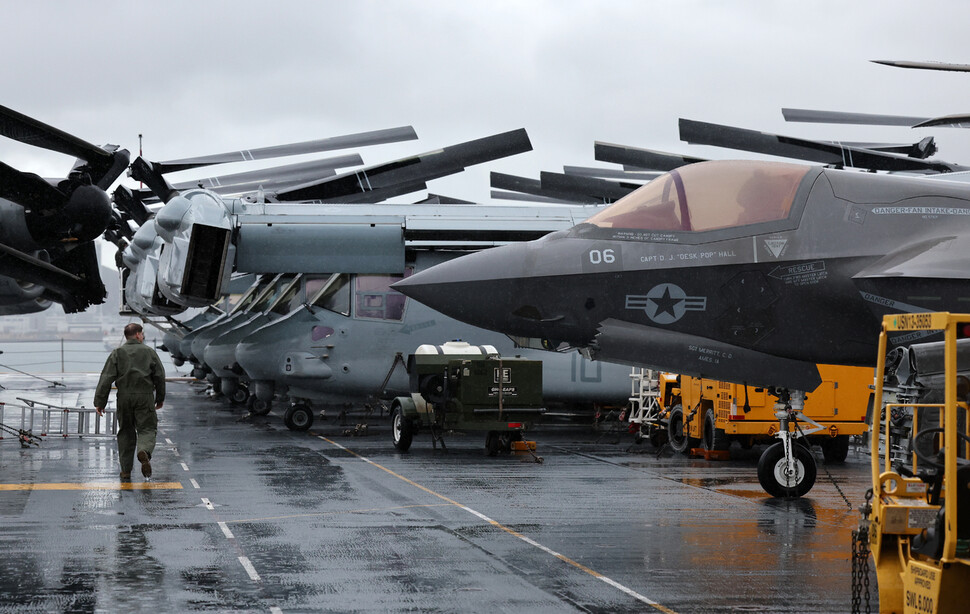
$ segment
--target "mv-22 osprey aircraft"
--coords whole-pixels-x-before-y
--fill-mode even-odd
[[[143,180],[165,204],[138,232],[122,258],[130,271],[124,292],[129,305],[144,316],[174,314],[188,307],[201,307],[219,300],[231,271],[265,274],[287,272],[254,289],[252,306],[189,332],[180,340],[167,337],[164,343],[177,359],[192,360],[230,399],[247,400],[253,413],[268,413],[275,393],[285,391],[292,402],[283,417],[289,428],[307,429],[312,423],[311,399],[316,406],[407,390],[407,377],[395,365],[395,355],[413,352],[423,342],[439,343],[456,338],[501,346],[502,351],[519,353],[507,339],[451,320],[417,305],[406,306],[406,298],[386,288],[391,281],[471,249],[537,236],[572,225],[592,212],[588,206],[490,206],[451,204],[388,205],[369,202],[423,188],[424,180],[461,170],[464,166],[532,148],[524,131],[520,129],[325,180],[313,191],[300,187],[299,196],[328,203],[281,204],[257,199],[230,199],[198,187],[178,193],[150,163],[136,159],[133,176]],[[544,360],[545,398],[567,402],[625,402],[629,389],[629,370],[617,365],[592,364],[577,357],[551,355]]]

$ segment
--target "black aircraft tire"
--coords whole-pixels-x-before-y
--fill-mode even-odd
[[[313,416],[312,412],[308,406],[304,404],[296,404],[289,407],[284,414],[284,423],[290,430],[299,431],[306,431],[312,426],[313,420]]]
[[[248,408],[251,414],[260,416],[264,416],[269,414],[272,408],[272,402],[259,400],[255,395],[251,395],[247,401]]]
[[[669,413],[668,435],[670,447],[675,451],[684,454],[688,454],[691,447],[696,446],[699,441],[695,438],[691,437],[685,432],[686,426],[684,419],[684,413],[681,405],[677,403]]]
[[[784,475],[785,460],[784,455],[784,443],[779,441],[768,448],[762,455],[758,463],[758,476],[760,484],[769,495],[780,498],[801,497],[810,491],[815,482],[817,470],[815,459],[810,450],[803,445],[792,445],[796,468],[796,474],[790,484]]]
[[[847,435],[839,435],[834,438],[828,438],[824,440],[821,445],[824,459],[827,464],[832,463],[844,463],[848,455],[849,443],[850,437]]]
[[[703,435],[703,445],[706,450],[727,450],[730,446],[730,440],[724,430],[716,427],[716,417],[714,409],[710,409],[705,413]]]
[[[413,429],[410,421],[405,418],[400,408],[394,408],[392,416],[392,440],[396,449],[401,452],[407,452],[411,445],[413,437]]]
[[[246,403],[249,397],[249,393],[247,388],[243,385],[239,385],[236,389],[230,396],[230,403],[234,406],[238,406]]]

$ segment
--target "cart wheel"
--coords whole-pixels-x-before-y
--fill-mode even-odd
[[[486,438],[485,446],[489,456],[496,456],[500,450],[501,446],[501,439],[499,433],[495,431],[488,431]]]
[[[824,459],[826,463],[842,463],[846,460],[848,453],[850,437],[847,435],[839,435],[834,438],[828,438],[823,440],[821,444]]]
[[[307,405],[301,403],[290,406],[284,414],[284,423],[290,430],[301,431],[307,431],[312,425],[313,421],[313,417],[312,413]]]
[[[412,442],[413,434],[413,429],[411,423],[403,415],[403,411],[398,407],[393,409],[392,422],[392,437],[395,448],[402,452],[408,451]]]
[[[715,412],[712,408],[705,413],[705,420],[703,432],[703,444],[706,450],[727,450],[730,446],[730,440],[724,430],[716,427],[716,417]]]
[[[650,425],[648,428],[648,439],[652,446],[658,449],[666,443],[668,442],[668,435],[667,431],[655,425]]]
[[[668,432],[669,441],[671,448],[680,453],[686,454],[692,446],[696,446],[699,440],[696,438],[690,437],[687,433],[687,425],[685,424],[683,410],[681,405],[677,404],[671,410],[669,415]]]
[[[793,442],[792,449],[795,462],[795,475],[787,475],[783,441],[772,445],[762,454],[758,464],[758,475],[759,481],[766,492],[775,497],[800,497],[809,492],[815,482],[817,469],[814,457],[808,448],[803,445],[798,445]]]

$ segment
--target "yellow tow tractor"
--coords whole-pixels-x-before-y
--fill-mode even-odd
[[[874,420],[871,435],[872,481],[871,504],[867,501],[859,530],[854,532],[853,581],[853,612],[868,611],[867,577],[869,559],[866,546],[870,548],[878,581],[879,611],[911,614],[966,613],[970,603],[970,435],[967,430],[968,394],[970,386],[970,339],[957,339],[970,331],[970,316],[945,313],[885,315],[880,335],[875,398],[881,401],[895,397],[895,402],[883,403],[883,416]],[[918,338],[932,331],[944,331],[944,341],[897,346],[886,356],[887,336]],[[903,438],[893,434],[908,431]],[[867,608],[860,607],[864,595]]]

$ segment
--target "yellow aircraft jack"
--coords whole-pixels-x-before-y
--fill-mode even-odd
[[[958,376],[958,332],[970,331],[970,316],[945,313],[885,315],[879,340],[875,399],[882,399],[887,374],[893,387],[897,385],[897,402],[884,404],[884,418],[874,417],[871,444],[873,486],[871,507],[867,504],[860,530],[862,548],[867,541],[876,567],[880,613],[939,614],[967,611],[970,595],[970,441],[967,396],[969,380]],[[898,348],[895,355],[911,362],[908,367],[914,378],[907,382],[900,381],[898,369],[895,375],[886,373],[886,349],[889,332],[944,331],[944,343],[920,344],[923,364],[917,364],[915,349]],[[894,449],[890,431],[902,416],[912,416],[912,429],[906,450]],[[857,583],[864,574],[853,572],[853,612],[861,610]],[[926,394],[931,379],[942,389],[942,402],[918,402],[940,400],[938,388],[935,396]],[[935,375],[917,382],[919,369],[936,369]],[[961,357],[970,349],[970,338],[960,342]],[[959,365],[965,372],[970,369],[970,360]],[[906,390],[920,394],[907,396]],[[868,566],[866,555],[863,566]]]

